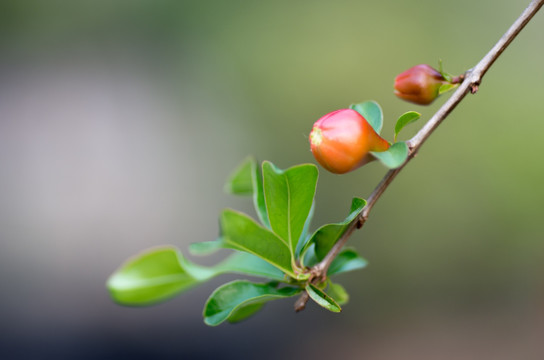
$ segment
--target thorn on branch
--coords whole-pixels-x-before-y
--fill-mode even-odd
[[[307,292],[305,290],[301,295],[296,301],[294,305],[294,308],[295,312],[299,312],[305,309],[305,307],[309,299],[309,296]]]
[[[357,221],[356,227],[357,229],[361,229],[364,223],[362,219],[360,217]]]

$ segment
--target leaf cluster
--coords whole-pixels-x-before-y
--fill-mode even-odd
[[[364,199],[354,198],[348,215],[342,222],[323,225],[313,232],[309,232],[314,206],[314,199],[318,177],[318,168],[312,164],[302,164],[283,170],[266,160],[260,167],[255,159],[248,157],[233,172],[225,185],[225,190],[233,195],[252,196],[257,218],[232,209],[224,209],[220,215],[220,236],[215,240],[191,244],[189,251],[194,255],[208,255],[219,249],[232,249],[231,254],[214,266],[201,266],[187,259],[180,250],[172,246],[165,246],[147,250],[126,261],[107,281],[107,287],[113,299],[120,304],[131,306],[145,306],[162,302],[222,274],[239,274],[263,279],[259,283],[245,279],[231,281],[217,288],[208,298],[203,311],[204,323],[214,326],[226,321],[237,322],[247,318],[262,309],[266,302],[295,296],[305,292],[318,304],[333,312],[339,312],[348,299],[345,289],[339,284],[331,282],[330,276],[366,267],[366,261],[351,248],[344,248],[331,264],[325,280],[312,277],[311,267],[320,262],[343,234],[349,225],[362,210],[366,203]]]

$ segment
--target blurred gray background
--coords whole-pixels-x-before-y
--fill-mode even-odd
[[[186,253],[189,243],[214,239],[218,234],[217,216],[224,206],[252,213],[251,200],[231,197],[222,192],[223,181],[248,153],[284,168],[303,162],[314,162],[307,138],[313,122],[326,113],[371,98],[381,103],[385,114],[384,136],[391,141],[395,119],[407,110],[420,111],[424,119],[403,131],[401,138],[410,138],[444,101],[444,97],[428,108],[396,100],[391,89],[395,75],[419,62],[435,65],[441,57],[448,72],[459,74],[476,64],[513,22],[529,2],[504,0],[258,1],[5,1],[0,2],[0,357],[7,359],[235,359],[298,359],[302,358],[383,359],[544,359],[544,229],[544,161],[543,41],[544,13],[538,14],[487,74],[477,95],[468,97],[426,143],[415,160],[398,177],[375,208],[367,225],[350,240],[370,264],[368,268],[339,278],[351,294],[351,301],[338,316],[310,304],[305,312],[294,314],[289,300],[270,303],[263,312],[243,323],[210,328],[202,323],[201,310],[213,288],[233,278],[226,275],[166,303],[145,309],[123,308],[110,301],[104,281],[126,258],[148,247],[172,243]],[[358,171],[338,177],[321,170],[314,226],[343,219],[353,196],[366,197],[386,171],[380,164],[371,164]],[[220,259],[216,257],[192,260],[205,264]]]

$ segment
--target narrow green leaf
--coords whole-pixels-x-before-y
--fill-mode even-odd
[[[264,226],[270,229],[271,228],[268,216],[265,200],[264,190],[263,185],[263,179],[261,169],[255,161],[252,170],[252,179],[254,192],[253,195],[254,206],[256,210],[259,219]]]
[[[315,209],[315,201],[314,201],[311,208],[308,216],[304,225],[302,233],[298,243],[295,255],[296,258],[298,258],[308,242],[311,238],[309,234],[311,222],[312,221]]]
[[[367,261],[359,255],[358,255],[356,251],[350,248],[344,248],[333,261],[330,266],[327,273],[328,276],[331,276],[346,272],[357,270],[363,268],[367,266]]]
[[[189,246],[189,252],[193,255],[201,256],[205,255],[209,255],[215,252],[224,247],[223,240],[221,238],[211,241],[207,241],[192,243]]]
[[[349,299],[349,295],[343,286],[339,284],[335,283],[333,283],[329,281],[329,285],[327,289],[328,295],[332,298],[340,305],[344,305],[348,303]]]
[[[409,154],[409,149],[405,142],[397,142],[392,145],[387,151],[383,152],[371,152],[371,154],[379,160],[383,164],[390,169],[394,169],[400,167],[406,160]]]
[[[223,239],[226,247],[247,252],[257,256],[268,262],[292,277],[295,277],[292,267],[291,254],[290,247],[288,243],[267,229],[256,223],[253,219],[242,213],[228,209],[222,212],[220,219],[222,234]]]
[[[457,87],[460,84],[451,84],[447,83],[449,84],[442,84],[439,89],[439,92],[438,90],[439,95],[446,93],[451,90]]]
[[[246,157],[236,168],[229,176],[225,184],[224,188],[225,192],[233,194],[242,195],[249,195],[253,194],[252,172],[254,165],[256,162],[253,157]]]
[[[308,242],[304,249],[301,252],[300,257],[302,264],[306,267],[311,267],[318,263],[319,261],[315,252],[315,244],[312,242]]]
[[[120,304],[138,306],[148,305],[166,300],[183,291],[213,276],[213,272],[195,265],[188,271],[186,262],[179,250],[172,247],[164,247],[145,251],[126,261],[107,281],[107,287],[113,299]]]
[[[262,224],[269,228],[270,228],[270,224],[268,218],[264,196],[263,181],[261,171],[256,161],[253,157],[249,156],[237,167],[229,177],[225,185],[225,191],[233,194],[244,195],[253,195],[254,206],[258,217]]]
[[[360,103],[356,104],[352,104],[349,108],[354,110],[358,112],[363,116],[376,132],[376,133],[380,134],[383,126],[383,113],[381,108],[377,102],[373,101],[367,101]]]
[[[323,225],[323,226],[316,230],[306,245],[306,247],[311,244],[315,244],[315,252],[318,260],[322,260],[324,257],[338,240],[344,233],[350,224],[358,215],[362,210],[366,204],[366,200],[359,198],[353,198],[350,210],[350,212],[344,221],[337,223]]]
[[[218,325],[232,316],[234,316],[234,320],[240,320],[256,312],[255,307],[247,309],[249,305],[258,303],[262,304],[268,301],[281,298],[296,296],[302,289],[290,287],[277,288],[271,284],[258,284],[243,280],[237,280],[221,286],[214,291],[208,299],[203,310],[204,321],[207,325],[214,326]],[[245,307],[246,309],[242,316],[236,312]]]
[[[332,312],[336,312],[337,313],[341,311],[341,307],[334,299],[318,288],[312,284],[308,284],[305,289],[312,300],[313,300],[319,305],[323,307]]]
[[[444,71],[443,66],[443,64],[442,59],[439,59],[439,71],[442,76],[446,81],[451,82],[452,80],[452,75]]]
[[[265,198],[268,216],[272,230],[282,239],[286,242],[290,250],[292,259],[294,260],[296,248],[312,206],[315,193],[318,175],[318,171],[316,166],[312,164],[305,164],[292,167],[284,171],[277,168],[270,162],[263,162],[263,181]]]
[[[417,112],[413,111],[409,111],[400,116],[397,121],[394,132],[395,132],[394,137],[394,141],[396,142],[398,134],[405,126],[418,120],[421,116],[421,114]]]

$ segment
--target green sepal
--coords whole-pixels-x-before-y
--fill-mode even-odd
[[[413,111],[409,111],[400,116],[397,121],[395,126],[394,133],[394,139],[395,143],[397,141],[397,137],[399,133],[405,126],[418,120],[421,116],[421,114],[417,112]]]
[[[451,82],[453,77],[452,75],[444,71],[443,66],[443,64],[442,59],[439,59],[439,67],[438,71],[447,82]]]
[[[382,110],[380,106],[377,102],[373,101],[367,101],[360,103],[356,104],[352,104],[348,107],[354,110],[361,114],[373,128],[377,134],[380,134],[383,126],[383,114]]]
[[[446,83],[448,84],[443,84],[439,87],[438,94],[440,95],[448,92],[456,88],[459,84],[452,84]]]
[[[278,288],[273,284],[259,284],[250,282],[246,280],[235,280],[219,287],[209,297],[204,307],[203,313],[204,321],[207,325],[216,326],[232,317],[235,321],[239,321],[252,315],[259,310],[259,306],[249,307],[254,304],[263,304],[268,301],[295,296],[301,292],[301,288],[287,287]]]
[[[404,164],[409,154],[409,150],[407,144],[404,142],[397,142],[390,146],[389,150],[382,152],[371,152],[372,155],[379,160],[382,164],[391,169],[397,168]]]
[[[337,313],[341,311],[341,307],[332,297],[328,295],[323,291],[314,285],[309,283],[305,288],[309,296],[313,300],[319,305],[332,312]]]

